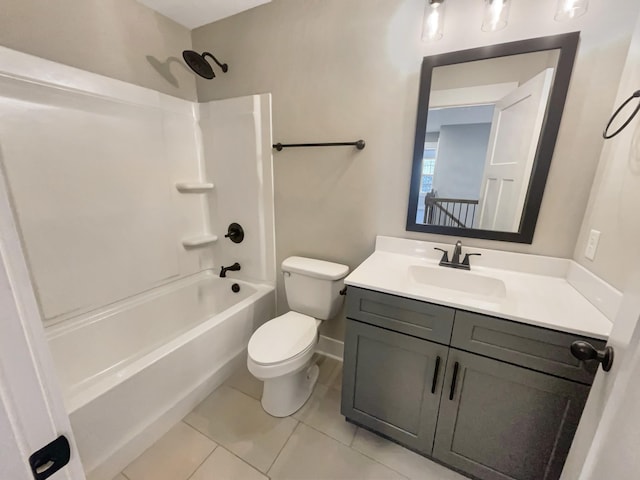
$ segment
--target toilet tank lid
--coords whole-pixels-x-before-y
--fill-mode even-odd
[[[338,280],[346,277],[349,271],[349,267],[345,265],[316,259],[296,256],[292,256],[285,259],[282,263],[282,271],[286,272],[302,274],[317,278],[331,280]]]

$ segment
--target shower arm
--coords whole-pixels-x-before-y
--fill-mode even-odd
[[[214,55],[209,52],[203,52],[202,55],[203,58],[207,56],[211,57],[216,64],[222,69],[222,71],[226,73],[228,70],[228,66],[225,62],[224,64],[218,61]]]

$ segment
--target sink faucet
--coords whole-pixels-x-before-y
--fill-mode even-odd
[[[480,256],[480,253],[467,253],[464,257],[463,261],[460,263],[460,257],[462,253],[462,241],[457,241],[453,252],[451,261],[449,261],[448,254],[446,250],[436,247],[433,249],[443,252],[443,254],[439,264],[441,266],[459,269],[470,270],[469,257],[474,256]]]
[[[226,278],[226,272],[229,271],[237,271],[241,270],[241,265],[237,262],[234,263],[234,264],[228,267],[226,267],[222,266],[220,272],[220,278]]]
[[[458,240],[455,245],[452,257],[451,263],[454,264],[460,264],[460,256],[462,252],[462,241]]]

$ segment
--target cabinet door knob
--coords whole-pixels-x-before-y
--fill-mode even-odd
[[[435,367],[433,377],[431,392],[433,394],[435,394],[439,372],[441,359],[438,355],[435,362]]]
[[[612,367],[614,359],[614,351],[611,346],[607,346],[602,350],[598,350],[589,343],[585,341],[576,341],[571,344],[571,352],[574,357],[582,361],[595,360],[602,364],[602,367],[605,372],[609,372]]]
[[[455,361],[453,375],[450,389],[449,400],[453,400],[455,392],[455,390],[457,379],[459,368],[459,363]]]

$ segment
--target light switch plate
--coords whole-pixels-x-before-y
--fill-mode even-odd
[[[591,230],[589,236],[587,244],[585,251],[585,257],[590,260],[594,260],[596,253],[600,237],[601,232],[596,230]]]

